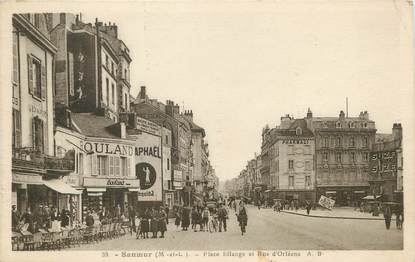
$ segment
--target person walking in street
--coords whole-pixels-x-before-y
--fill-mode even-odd
[[[158,230],[161,234],[160,238],[164,238],[164,234],[166,230],[167,232],[166,219],[167,216],[165,210],[163,206],[161,206],[159,207],[158,216],[158,220],[157,218],[158,226]]]
[[[384,208],[383,214],[384,216],[386,228],[388,230],[390,229],[391,217],[392,215],[390,207],[387,204]]]
[[[85,217],[86,226],[89,227],[93,226],[95,221],[94,220],[93,216],[92,215],[91,211],[88,211],[87,214],[86,219]]]
[[[221,204],[220,203],[218,212],[219,226],[219,232],[222,232],[222,226],[225,232],[227,231],[227,226],[226,221],[228,218],[228,214],[226,208]]]
[[[242,200],[239,204],[239,207],[237,215],[237,219],[239,223],[241,230],[241,232],[242,236],[245,232],[246,234],[246,229],[248,218],[247,211],[243,201]]]
[[[136,213],[134,208],[133,205],[130,205],[128,208],[128,216],[130,224],[130,230],[131,234],[134,232],[136,232],[136,226],[139,226],[135,224],[135,221]]]
[[[306,203],[306,207],[307,215],[311,214],[310,213],[311,208],[311,204],[310,201],[307,200]]]
[[[117,204],[115,208],[115,215],[117,219],[120,219],[121,217],[121,208],[119,204]]]
[[[140,227],[141,226],[142,235],[144,239],[147,238],[148,238],[148,233],[150,228],[149,223],[150,217],[150,213],[149,209],[146,208],[143,213],[142,216],[142,218],[140,222],[141,223]]]
[[[151,219],[150,226],[152,234],[152,238],[157,238],[158,230],[158,219],[159,213],[153,206],[151,213],[150,212]]]
[[[69,219],[70,221],[69,215],[69,211],[65,210],[67,209],[62,209],[61,214],[61,227],[65,227],[69,226]]]
[[[20,215],[18,211],[17,212],[17,208],[16,205],[12,205],[12,231],[17,232],[17,228],[20,220]]]
[[[26,210],[26,211],[21,218],[21,221],[28,225],[27,230],[28,231],[31,233],[35,233],[34,225],[35,219],[31,211],[30,207],[29,206]]]
[[[175,216],[175,220],[176,230],[178,231],[181,221],[181,215],[179,210],[178,207],[175,211],[174,216]]]
[[[169,224],[169,207],[166,203],[164,209],[164,210],[166,214],[166,225]]]
[[[183,207],[182,211],[182,215],[181,220],[182,231],[187,231],[190,224],[190,209],[187,207]]]
[[[197,212],[196,207],[193,207],[191,213],[191,220],[192,228],[196,233],[196,226],[197,216]]]
[[[208,209],[209,208],[205,207],[202,213],[202,215],[203,227],[204,231],[208,231],[209,213],[210,214]]]

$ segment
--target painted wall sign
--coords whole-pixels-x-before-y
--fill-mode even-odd
[[[80,148],[82,148],[85,152],[89,153],[106,154],[112,155],[129,156],[133,156],[135,152],[134,146],[128,145],[111,143],[95,142],[84,141],[80,141]]]
[[[162,185],[163,181],[162,166],[161,137],[150,133],[144,132],[137,136],[136,143],[136,152],[135,156],[136,162],[136,176],[140,184],[140,189],[138,192],[138,201],[162,201]]]
[[[83,182],[83,186],[88,187],[100,187],[107,188],[105,187],[114,188],[139,188],[139,180],[137,179],[118,178],[99,178],[85,177]]]
[[[136,128],[142,131],[155,135],[160,136],[161,134],[161,127],[155,123],[145,119],[137,116],[136,120],[137,126]]]
[[[395,151],[385,151],[381,152],[374,152],[370,153],[370,171],[372,175],[389,176],[395,176],[397,173],[397,155]]]
[[[13,173],[12,176],[12,182],[15,183],[19,183],[36,184],[42,184],[42,177],[39,175],[26,175]]]

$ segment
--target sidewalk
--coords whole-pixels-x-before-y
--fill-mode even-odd
[[[282,210],[280,211],[289,214],[305,216],[314,217],[327,218],[348,219],[352,219],[375,220],[384,220],[382,213],[378,216],[374,216],[370,213],[366,213],[355,210],[351,207],[336,207],[332,210],[323,209],[311,210],[308,216],[305,209],[300,209],[296,212],[295,210]]]

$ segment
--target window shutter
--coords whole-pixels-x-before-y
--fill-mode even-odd
[[[111,156],[109,158],[109,175],[112,176],[114,175],[114,158],[115,157]]]
[[[91,155],[91,159],[92,167],[91,174],[95,176],[97,175],[97,159],[96,155]]]
[[[33,65],[32,58],[28,53],[27,57],[28,69],[28,85],[29,93],[33,95]]]
[[[32,118],[32,146],[35,150],[36,146],[36,138],[35,140],[36,134],[36,118]]]
[[[40,127],[40,131],[41,129],[40,133],[41,135],[40,134],[40,139],[41,145],[40,143],[41,152],[44,153],[46,148],[46,140],[45,136],[44,121],[43,121],[39,119]]]
[[[41,99],[44,100],[46,99],[46,69],[45,65],[41,65]]]
[[[115,160],[115,175],[118,176],[120,175],[120,159],[119,157],[115,157],[114,162]]]
[[[126,176],[129,177],[130,175],[130,159],[128,158],[126,159],[127,163],[127,171]]]

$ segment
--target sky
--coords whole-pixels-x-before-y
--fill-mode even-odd
[[[402,122],[405,133],[405,125],[409,120],[404,115],[413,111],[413,90],[410,86],[408,52],[410,45],[410,24],[407,18],[405,1],[323,1],[279,1],[209,2],[195,2],[191,5],[185,1],[173,3],[165,2],[121,4],[107,9],[105,5],[86,11],[81,10],[83,22],[94,22],[96,16],[103,22],[115,22],[118,26],[119,36],[129,47],[132,59],[131,70],[132,95],[136,96],[141,85],[146,85],[149,96],[164,102],[168,99],[173,100],[186,110],[193,110],[194,121],[206,129],[211,161],[220,180],[230,179],[237,176],[256,152],[260,152],[261,130],[267,123],[271,127],[278,125],[281,115],[290,114],[297,118],[305,117],[307,108],[311,108],[314,116],[338,116],[340,110],[345,110],[345,99],[349,98],[349,116],[358,116],[360,111],[367,110],[372,120],[376,121],[378,132],[390,134],[393,122]]]

